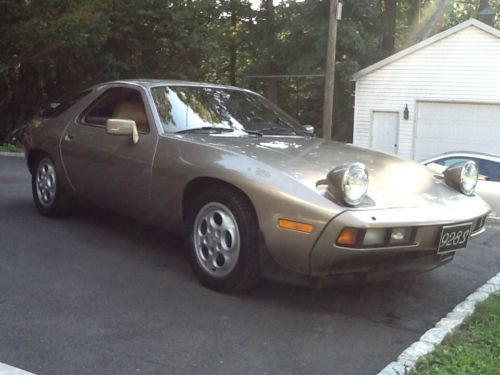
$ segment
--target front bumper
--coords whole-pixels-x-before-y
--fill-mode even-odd
[[[430,271],[451,261],[454,257],[454,253],[440,255],[433,253],[421,254],[417,253],[412,255],[406,254],[402,256],[398,256],[398,254],[392,254],[388,257],[382,257],[378,256],[364,262],[358,262],[355,266],[336,269],[332,272],[328,274],[320,276],[312,276],[294,272],[281,267],[270,259],[265,262],[265,266],[262,270],[264,275],[267,279],[316,289],[320,289],[334,286],[360,284],[385,280]]]
[[[386,276],[403,272],[415,272],[426,271],[448,262],[453,258],[453,253],[447,254],[437,254],[438,243],[441,232],[443,226],[455,224],[472,222],[472,237],[476,236],[484,231],[484,224],[485,218],[489,211],[487,206],[477,205],[468,207],[465,214],[461,214],[457,211],[453,212],[452,207],[428,209],[424,210],[420,208],[403,208],[376,210],[358,210],[346,211],[335,218],[326,226],[316,242],[310,254],[310,276],[322,278],[352,274],[379,275]],[[336,245],[336,240],[344,227],[351,227],[363,229],[374,228],[409,227],[415,227],[415,238],[411,245],[391,247],[361,248],[348,248]]]

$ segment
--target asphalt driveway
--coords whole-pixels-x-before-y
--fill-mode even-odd
[[[158,229],[120,216],[94,209],[81,209],[75,216],[62,220],[51,220],[38,215],[31,200],[30,177],[21,158],[0,157],[0,361],[42,375],[107,374],[373,374],[382,368],[468,295],[500,270],[500,229],[494,228],[470,243],[470,247],[458,254],[453,262],[433,272],[416,277],[380,284],[315,291],[265,282],[252,293],[238,296],[222,295],[203,288],[196,282],[182,253],[180,241],[162,233]]]

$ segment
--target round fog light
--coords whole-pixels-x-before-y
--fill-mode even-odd
[[[390,240],[390,244],[404,244],[409,243],[410,239],[411,232],[410,228],[393,228],[391,232]]]

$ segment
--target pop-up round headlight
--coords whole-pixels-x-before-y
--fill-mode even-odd
[[[365,166],[361,163],[351,163],[353,164],[343,165],[338,167],[333,170],[327,175],[328,187],[329,192],[336,198],[341,200],[345,203],[352,206],[358,205],[366,195],[368,187],[368,173]]]
[[[462,169],[461,176],[461,191],[466,195],[472,195],[474,192],[477,184],[479,171],[474,161],[469,161],[464,164]]]
[[[444,171],[445,180],[447,184],[453,187],[457,190],[468,196],[473,194],[475,190],[477,183],[479,173],[475,162],[471,161],[467,161],[454,164]]]

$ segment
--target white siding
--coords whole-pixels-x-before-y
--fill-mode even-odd
[[[405,157],[413,158],[415,113],[417,101],[480,103],[500,104],[500,39],[474,26],[470,26],[447,37],[388,64],[359,78],[356,85],[353,143],[364,146],[370,146],[371,124],[373,111],[396,111],[400,113],[399,146],[399,154]],[[409,119],[404,121],[403,114],[404,106],[408,105]]]

